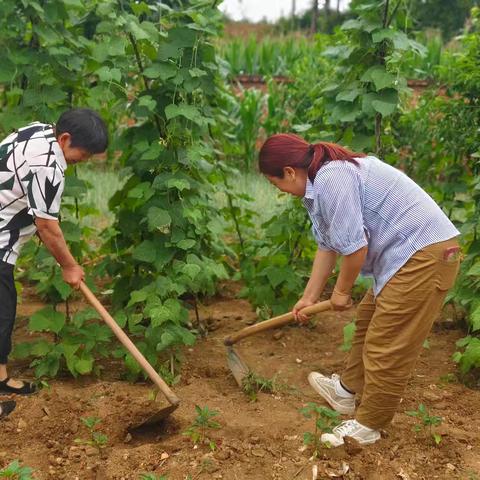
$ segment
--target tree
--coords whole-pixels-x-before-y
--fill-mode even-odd
[[[317,30],[318,16],[318,0],[313,0],[312,11],[311,25],[310,30],[311,34],[315,34]]]
[[[411,5],[411,13],[413,17],[413,25],[415,29],[436,28],[441,30],[444,40],[447,40],[461,32],[466,20],[469,16],[470,10],[476,2],[473,0],[412,0]]]

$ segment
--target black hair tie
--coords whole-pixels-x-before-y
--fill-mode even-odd
[[[309,154],[313,154],[315,150],[315,145],[311,144],[309,144],[309,148],[308,152]]]

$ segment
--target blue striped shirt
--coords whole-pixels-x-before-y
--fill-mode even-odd
[[[313,183],[307,178],[306,191],[303,201],[312,222],[312,230],[319,249],[333,251],[343,255],[348,255],[368,245],[368,253],[361,273],[374,279],[373,293],[377,296],[389,280],[408,260],[417,251],[429,245],[459,236],[459,232],[431,197],[404,173],[372,156],[356,159],[360,166],[344,161],[331,161],[322,166],[317,173]]]

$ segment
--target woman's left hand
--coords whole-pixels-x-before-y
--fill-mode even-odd
[[[332,294],[330,300],[333,310],[339,311],[348,309],[352,307],[353,303],[350,293],[345,293],[341,292],[336,289],[334,289]]]

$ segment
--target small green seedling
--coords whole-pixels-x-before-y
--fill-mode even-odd
[[[80,439],[75,439],[75,443],[86,445],[90,445],[95,447],[99,450],[105,447],[108,441],[108,437],[104,434],[95,428],[102,422],[99,418],[95,417],[87,417],[85,418],[81,418],[82,423],[85,425],[89,432],[90,437],[88,440]]]
[[[412,428],[417,433],[423,430],[426,436],[434,441],[436,445],[440,444],[442,437],[438,434],[434,432],[433,427],[440,425],[442,422],[442,418],[437,416],[431,416],[426,408],[424,404],[420,404],[417,411],[406,411],[407,415],[417,418],[420,421]]]
[[[214,441],[207,437],[207,433],[212,430],[220,428],[222,426],[217,422],[211,419],[218,415],[218,411],[211,410],[206,406],[202,408],[196,404],[195,408],[197,416],[192,424],[183,434],[189,437],[195,445],[208,444],[212,451],[216,449],[216,444]]]
[[[324,444],[320,441],[322,433],[331,433],[334,427],[340,424],[340,414],[332,409],[318,405],[314,403],[308,403],[306,407],[299,410],[305,418],[314,418],[315,424],[314,432],[305,432],[303,437],[305,445],[309,445],[313,446],[314,456],[317,457],[322,446],[331,446],[328,444]]]
[[[21,466],[19,460],[14,460],[7,466],[0,471],[0,479],[26,480],[33,480],[32,474],[33,470],[29,467],[25,466]]]
[[[445,385],[458,382],[458,380],[455,374],[453,373],[448,373],[439,377],[439,385],[441,386],[445,386]]]
[[[256,401],[259,392],[271,393],[275,393],[277,390],[277,386],[274,378],[272,379],[268,379],[257,374],[251,371],[242,379],[242,388],[251,401]]]
[[[159,476],[153,473],[145,473],[140,475],[139,480],[168,480],[166,476],[165,475],[161,475]]]

